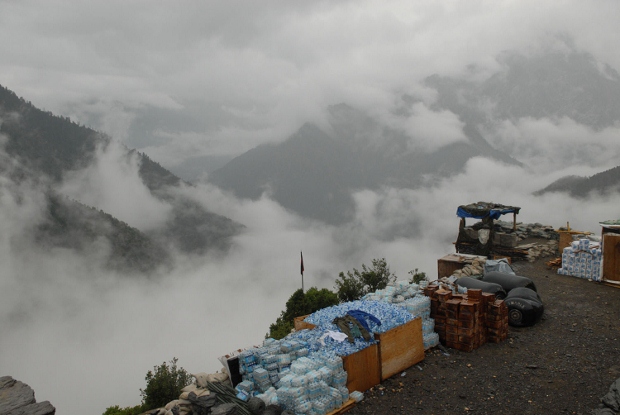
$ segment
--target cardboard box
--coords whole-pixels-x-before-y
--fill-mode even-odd
[[[312,329],[316,327],[316,325],[309,323],[305,322],[304,319],[310,315],[305,315],[298,317],[294,318],[294,327],[296,331],[302,330],[305,329]]]

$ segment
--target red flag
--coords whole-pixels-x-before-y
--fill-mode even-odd
[[[303,254],[301,251],[301,261],[300,268],[301,274],[303,277],[304,269]]]

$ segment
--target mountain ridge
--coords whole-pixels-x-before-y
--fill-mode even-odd
[[[231,242],[231,238],[241,230],[242,226],[225,217],[207,211],[196,202],[168,190],[182,185],[180,179],[144,154],[121,146],[127,161],[135,157],[139,163],[138,174],[152,196],[171,206],[171,216],[162,227],[144,232],[95,207],[90,208],[79,201],[64,198],[58,189],[67,173],[82,169],[92,164],[97,156],[97,150],[111,145],[112,139],[108,136],[76,123],[67,118],[37,108],[0,84],[0,139],[5,154],[0,160],[0,173],[15,185],[8,189],[14,191],[18,185],[34,186],[45,195],[46,211],[34,234],[34,240],[43,246],[58,246],[80,252],[89,250],[80,248],[80,242],[87,246],[93,244],[96,238],[93,233],[100,233],[110,246],[110,256],[106,262],[106,266],[116,270],[146,273],[154,272],[159,266],[169,267],[175,250],[194,255],[199,255],[213,249],[226,250]]]
[[[464,78],[431,75],[424,79],[424,86],[435,91],[437,97],[426,107],[438,116],[451,113],[458,120],[463,138],[444,141],[444,145],[431,151],[423,151],[409,145],[419,139],[424,143],[435,143],[436,138],[417,131],[403,132],[344,103],[329,107],[325,130],[306,124],[282,143],[259,146],[237,157],[207,177],[210,182],[241,197],[256,199],[265,191],[283,206],[303,216],[333,224],[340,224],[353,220],[355,208],[352,193],[362,189],[376,190],[384,186],[411,188],[429,185],[463,171],[467,162],[474,157],[485,157],[509,165],[524,166],[516,157],[493,147],[489,142],[504,120],[514,121],[524,117],[560,119],[568,117],[597,131],[620,123],[620,75],[609,66],[598,64],[592,56],[568,45],[565,50],[527,56],[507,50],[496,58],[500,69],[483,79],[471,80]],[[425,101],[412,95],[403,95],[400,107],[391,115],[402,121],[415,114],[414,106]]]

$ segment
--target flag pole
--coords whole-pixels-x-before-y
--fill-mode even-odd
[[[301,273],[302,287],[302,293],[304,293],[304,282],[303,277],[304,269],[303,256],[303,252],[300,252],[301,257],[300,268]]]

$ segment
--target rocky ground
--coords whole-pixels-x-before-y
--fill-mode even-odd
[[[364,400],[347,413],[351,415],[367,414],[588,414],[598,406],[614,381],[620,377],[620,289],[598,283],[558,274],[545,266],[546,258],[532,262],[518,262],[512,265],[516,273],[531,278],[535,283],[545,306],[544,319],[531,328],[510,328],[508,340],[499,344],[487,344],[469,353],[456,350],[435,348],[427,352],[424,361],[385,381],[380,385],[366,392]]]

